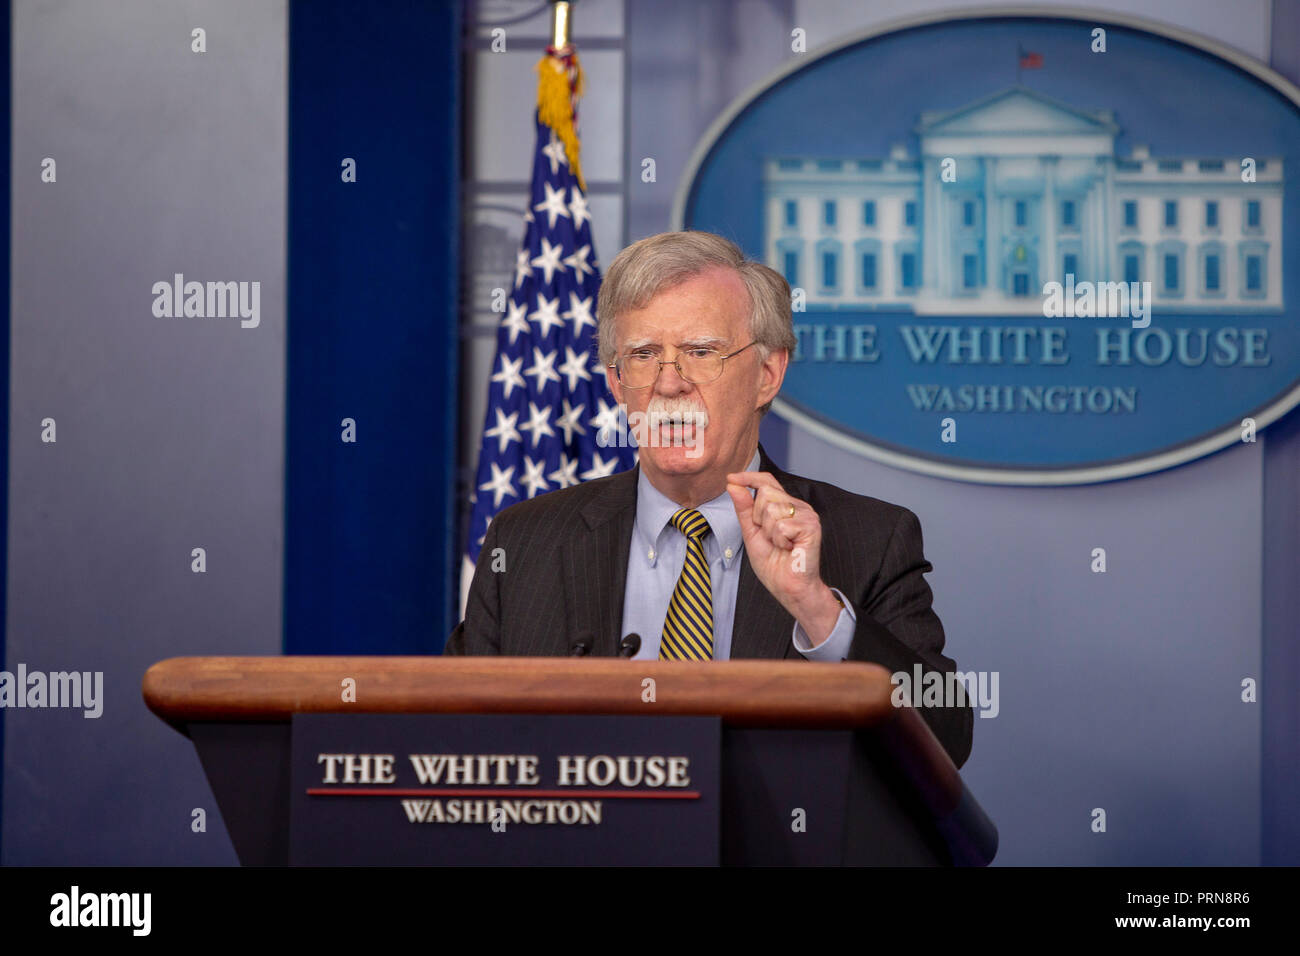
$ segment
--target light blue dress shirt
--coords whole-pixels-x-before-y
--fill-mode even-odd
[[[681,507],[657,490],[641,470],[638,478],[637,507],[625,586],[622,634],[638,633],[643,641],[635,659],[657,659],[666,613],[686,557],[686,537],[668,522]],[[712,530],[702,541],[710,570],[714,624],[714,660],[729,660],[743,545],[742,529],[727,491],[698,508]],[[833,589],[844,605],[832,633],[817,648],[796,621],[792,635],[795,648],[807,659],[837,661],[846,659],[857,623],[848,601],[838,590]],[[756,452],[747,470],[759,471],[759,457]]]

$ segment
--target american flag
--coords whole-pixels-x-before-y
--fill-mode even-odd
[[[1018,42],[1017,49],[1018,54],[1016,80],[1017,85],[1021,85],[1021,74],[1024,69],[1042,69],[1044,65],[1044,56],[1039,52],[1025,50]]]
[[[600,282],[586,198],[560,137],[538,117],[530,199],[525,215],[525,231],[516,261],[511,294],[499,329],[477,471],[461,589],[463,598],[492,516],[514,503],[626,469],[634,463],[634,448],[601,447],[595,438],[602,429],[618,427],[619,409],[607,387],[596,349],[596,301]]]

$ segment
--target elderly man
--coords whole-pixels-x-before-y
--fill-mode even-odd
[[[519,503],[500,513],[489,526],[463,620],[447,642],[448,654],[565,655],[584,648],[596,655],[616,655],[621,634],[642,635],[638,657],[665,659],[775,658],[874,661],[895,672],[956,669],[943,651],[945,634],[932,606],[919,522],[908,509],[780,471],[759,447],[759,421],[780,389],[795,341],[787,281],[724,238],[703,232],[674,232],[648,237],[621,251],[605,275],[598,302],[598,341],[610,389],[640,428],[638,468]],[[958,767],[970,753],[973,711],[964,707],[921,710]],[[490,557],[498,547],[509,557],[508,573],[492,573]]]

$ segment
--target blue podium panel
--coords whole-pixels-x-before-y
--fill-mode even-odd
[[[656,717],[544,715],[300,714],[292,717],[289,863],[296,865],[719,865],[719,835],[721,724],[718,717]]]

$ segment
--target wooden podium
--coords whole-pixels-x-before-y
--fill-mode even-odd
[[[723,865],[988,865],[997,850],[997,830],[965,786],[955,766],[915,709],[892,707],[889,671],[874,664],[765,661],[663,662],[592,658],[374,657],[174,657],[153,665],[143,677],[143,698],[154,713],[193,741],[242,865],[288,864],[291,715],[328,713],[628,715],[652,722],[659,715],[717,716],[722,723],[720,857]],[[817,836],[789,832],[790,807],[807,804],[811,793],[819,804]],[[343,701],[342,679],[355,680],[356,702]],[[644,679],[655,680],[655,702],[643,701]]]

